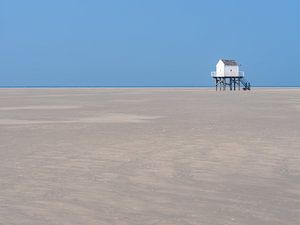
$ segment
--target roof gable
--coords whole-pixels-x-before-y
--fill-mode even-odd
[[[238,64],[235,60],[231,60],[221,59],[221,61],[225,64],[223,65],[232,66],[238,66]]]

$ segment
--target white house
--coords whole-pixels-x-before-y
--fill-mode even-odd
[[[238,63],[234,60],[230,60],[220,59],[217,64],[216,67],[216,71],[214,74],[214,76],[219,77],[239,77],[244,75],[242,74],[244,73],[240,72]]]
[[[236,90],[237,87],[239,91],[242,84],[243,86],[243,90],[250,90],[251,88],[250,82],[247,81],[244,77],[244,72],[239,70],[239,64],[234,60],[230,60],[220,59],[217,64],[216,67],[216,71],[211,72],[211,76],[215,81],[215,86],[217,91],[218,87],[221,89],[226,90],[226,86],[230,87],[230,90]]]

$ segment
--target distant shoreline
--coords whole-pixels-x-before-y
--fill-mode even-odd
[[[7,89],[12,88],[10,89],[19,88],[25,88],[23,89],[30,88],[56,88],[54,89],[73,88],[213,88],[216,86],[0,86],[0,89]],[[288,88],[286,89],[295,88],[300,88],[300,86],[252,86],[252,88],[259,88],[257,89],[266,88]]]

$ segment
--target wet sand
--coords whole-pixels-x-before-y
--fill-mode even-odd
[[[159,224],[168,225],[200,224],[207,225],[296,225],[300,223],[300,89],[259,89],[248,92],[216,92],[212,89],[150,89],[0,89],[0,224],[39,225],[43,224],[68,225],[120,224],[137,225]]]

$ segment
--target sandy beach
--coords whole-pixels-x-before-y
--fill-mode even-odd
[[[190,88],[149,88],[49,89],[43,88],[25,89],[0,89],[0,225],[100,225],[104,224],[125,225],[146,225],[150,224],[177,225],[296,225],[300,223],[300,89],[256,89],[246,92],[217,92],[212,88],[204,89]]]

